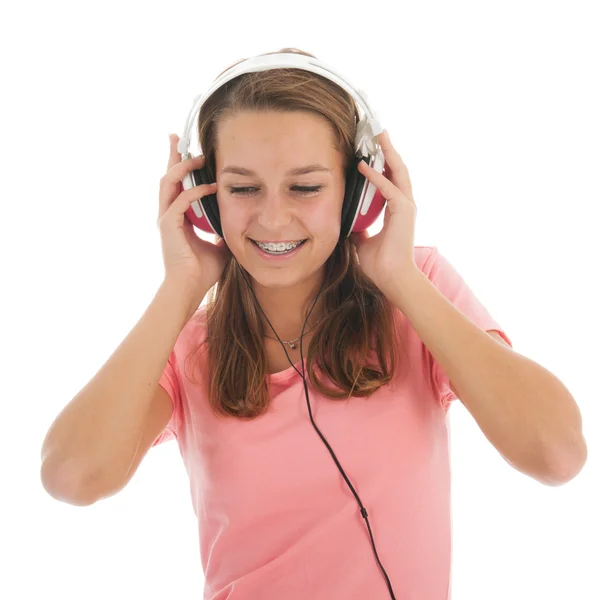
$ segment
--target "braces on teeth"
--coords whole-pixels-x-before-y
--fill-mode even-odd
[[[276,252],[281,252],[288,251],[298,246],[302,242],[291,243],[283,244],[285,243],[273,244],[265,244],[257,242],[258,246],[262,249],[267,251]]]

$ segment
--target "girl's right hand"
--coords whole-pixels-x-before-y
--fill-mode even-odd
[[[192,202],[210,194],[216,193],[217,188],[216,183],[199,185],[183,192],[182,180],[187,173],[204,166],[204,155],[182,161],[177,149],[179,138],[174,133],[170,137],[170,152],[167,171],[160,181],[159,196],[159,210],[157,224],[160,230],[165,275],[165,279],[179,281],[194,288],[208,290],[217,282],[226,264],[232,255],[224,240],[220,239],[216,244],[204,240],[197,236],[191,223],[184,214]]]

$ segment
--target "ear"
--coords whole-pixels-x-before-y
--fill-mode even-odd
[[[351,237],[351,241],[355,244],[355,246],[359,247],[361,243],[367,240],[370,236],[368,230],[363,230],[365,231],[357,232],[353,232],[350,237]]]

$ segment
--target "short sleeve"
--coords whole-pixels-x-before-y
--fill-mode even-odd
[[[496,330],[512,348],[513,344],[501,327],[494,319],[450,262],[440,253],[437,247],[432,247],[432,253],[426,260],[423,271],[438,290],[458,309],[481,329],[485,331]],[[448,410],[452,401],[458,399],[450,387],[450,379],[427,349],[428,368],[434,394],[437,400],[444,410]]]
[[[165,428],[153,443],[152,447],[177,437],[181,420],[181,394],[179,378],[179,373],[177,365],[175,351],[172,351],[159,380],[159,385],[163,387],[169,395],[173,404],[173,412],[171,417]]]

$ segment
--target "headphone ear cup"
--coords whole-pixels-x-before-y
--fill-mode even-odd
[[[386,205],[387,201],[375,185],[370,182],[366,176],[357,171],[358,174],[356,186],[356,207],[351,215],[347,215],[350,220],[348,226],[352,232],[361,232],[366,230],[371,227],[384,210]],[[370,204],[366,214],[361,214],[358,205],[362,196],[366,196],[371,193],[373,194]],[[368,164],[367,158],[361,158],[365,162]]]
[[[222,239],[223,235],[220,222],[220,215],[218,207],[217,198],[215,193],[204,196],[200,199],[203,209],[212,228]],[[205,167],[192,171],[196,185],[211,183]]]
[[[346,184],[342,211],[340,237],[341,240],[345,239],[350,233],[350,229],[354,221],[362,191],[366,178],[363,174],[358,171],[358,164],[360,160],[367,160],[363,158],[353,157],[346,172]]]

